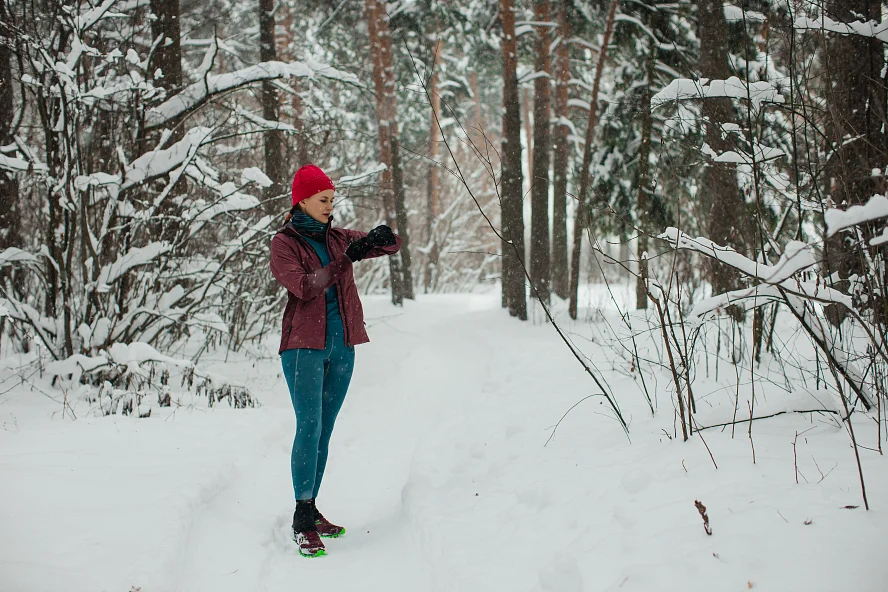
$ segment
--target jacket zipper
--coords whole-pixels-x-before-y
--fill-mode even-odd
[[[344,333],[344,339],[346,347],[351,347],[350,335],[343,306],[343,299],[338,280],[334,284],[337,295],[337,302],[342,322]],[[330,229],[328,228],[325,234],[325,242],[329,256],[332,262],[333,257],[331,253],[329,239]]]
[[[296,235],[300,241],[302,241],[310,252],[316,257],[321,268],[323,268],[323,263],[319,256],[311,245],[306,243],[304,239],[296,233]],[[326,316],[326,305],[325,303],[323,319],[324,329],[324,348],[326,348],[326,325],[327,321]],[[292,331],[292,319],[291,321],[290,331]],[[329,253],[329,245],[328,248],[328,255]],[[295,318],[295,312],[294,314],[294,320]],[[289,341],[289,335],[288,338]]]

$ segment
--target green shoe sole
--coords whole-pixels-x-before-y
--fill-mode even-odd
[[[326,555],[326,551],[322,549],[317,552],[318,553],[312,554],[308,554],[304,553],[300,550],[299,552],[302,557],[309,558],[314,558],[324,556]]]

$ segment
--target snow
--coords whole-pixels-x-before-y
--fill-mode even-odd
[[[96,282],[98,291],[110,291],[110,285],[134,268],[148,263],[160,255],[169,252],[172,248],[171,244],[161,241],[154,241],[143,247],[134,247],[125,253],[120,255],[114,263],[104,266],[100,272]]]
[[[75,354],[65,359],[54,361],[46,365],[46,371],[53,376],[62,376],[73,375],[78,378],[84,372],[88,372],[105,365],[109,362],[105,356],[87,356],[80,354]]]
[[[241,181],[244,185],[252,182],[263,188],[267,188],[273,185],[272,181],[262,170],[257,167],[249,167],[242,170]]]
[[[721,246],[708,239],[701,237],[693,238],[671,226],[658,237],[669,242],[673,247],[694,250],[705,254],[739,270],[746,275],[765,283],[778,284],[785,282],[797,273],[816,265],[816,260],[810,246],[800,241],[791,241],[785,246],[785,250],[776,264],[770,265],[752,260],[728,247]]]
[[[873,195],[866,204],[852,206],[845,210],[832,208],[826,211],[824,218],[827,228],[827,238],[842,230],[856,225],[888,217],[888,197],[881,195]]]
[[[525,34],[534,32],[534,26],[527,24],[519,26],[516,26],[515,31],[515,36],[516,38],[520,37]]]
[[[97,187],[107,185],[118,185],[121,183],[121,179],[119,175],[113,175],[101,172],[100,172],[89,175],[81,175],[76,177],[74,181],[74,186],[80,191],[85,191],[91,187]]]
[[[146,115],[146,128],[151,129],[161,126],[192,109],[214,95],[260,81],[294,77],[310,77],[319,76],[358,85],[360,81],[352,74],[346,73],[316,61],[308,60],[301,62],[284,63],[276,61],[264,62],[232,72],[207,76],[200,81],[187,86],[178,93],[161,104],[149,110]]]
[[[591,107],[590,102],[583,99],[577,98],[569,98],[567,103],[569,108],[577,108],[581,109],[585,111],[590,111]]]
[[[772,84],[766,81],[753,82],[748,85],[737,77],[733,76],[725,80],[714,80],[704,79],[696,80],[681,78],[672,80],[669,84],[654,95],[651,100],[652,107],[656,107],[668,102],[682,100],[725,97],[737,99],[750,100],[755,108],[759,109],[763,103],[784,103],[784,98]]]
[[[768,18],[762,13],[745,9],[731,4],[725,3],[723,7],[725,18],[727,22],[745,22],[765,22]]]
[[[884,42],[888,43],[888,21],[877,22],[873,21],[853,21],[847,23],[836,21],[824,15],[819,18],[814,19],[807,17],[797,17],[794,22],[794,28],[802,30],[822,30],[849,35],[856,35],[874,38]]]
[[[13,264],[30,264],[35,265],[39,263],[38,258],[33,254],[15,247],[8,247],[0,253],[0,267]]]
[[[217,186],[222,196],[220,200],[209,205],[202,200],[197,200],[194,205],[183,214],[184,219],[193,219],[199,221],[208,221],[220,214],[226,212],[250,210],[260,205],[259,199],[254,196],[237,191],[237,188],[234,183],[228,182]],[[192,233],[196,232],[196,228]]]
[[[214,130],[212,128],[196,127],[187,131],[183,138],[168,148],[149,151],[133,161],[127,169],[121,189],[126,189],[149,179],[171,172],[193,157],[199,147],[209,141]]]
[[[750,154],[742,151],[727,151],[719,154],[712,149],[708,144],[704,143],[702,147],[702,152],[713,159],[713,161],[718,162],[742,164],[750,164],[764,162],[778,158],[786,154],[782,149],[764,146],[758,143],[754,143],[754,154]]]
[[[369,167],[364,171],[355,175],[342,176],[336,183],[336,186],[341,188],[355,185],[359,181],[366,183],[368,178],[378,174],[386,170],[388,166],[384,163],[377,163]]]
[[[45,172],[47,167],[39,165],[34,165],[23,159],[15,157],[11,157],[1,154],[0,155],[0,169],[3,169],[15,172],[19,172],[28,171],[33,166],[35,171]]]
[[[107,16],[109,11],[119,0],[105,0],[102,4],[96,7],[88,9],[79,15],[74,19],[74,24],[78,34],[82,35],[86,31],[94,26],[98,21]]]
[[[268,130],[276,130],[294,133],[296,132],[296,128],[292,125],[284,122],[276,122],[268,120],[256,115],[245,109],[241,108],[234,108],[235,112],[242,116],[249,121],[258,125],[262,128]]]
[[[549,325],[517,322],[499,307],[499,293],[484,295],[425,296],[396,309],[383,297],[364,298],[371,343],[358,348],[354,379],[335,432],[319,506],[329,518],[349,528],[344,538],[326,541],[330,555],[313,561],[298,557],[286,531],[293,510],[288,459],[295,420],[276,354],[276,334],[248,354],[208,353],[203,362],[249,383],[265,406],[244,410],[194,405],[154,409],[151,419],[84,414],[84,403],[69,400],[79,420],[62,419],[62,394],[44,381],[37,385],[56,399],[19,387],[14,370],[28,360],[0,358],[4,393],[0,402],[0,567],[4,589],[18,592],[118,590],[152,592],[329,589],[376,591],[475,590],[511,592],[649,591],[670,588],[669,581],[690,592],[721,590],[882,592],[888,573],[885,538],[888,473],[884,456],[860,449],[872,511],[844,507],[861,505],[856,467],[847,434],[831,413],[790,413],[753,422],[754,465],[746,423],[702,432],[718,466],[717,470],[698,435],[686,442],[675,439],[669,383],[661,373],[651,385],[658,411],[652,418],[628,360],[591,341],[601,337],[605,321],[571,323],[556,302],[557,319],[604,375],[630,421],[631,443],[595,398],[571,410],[545,445],[565,411],[594,390],[587,377]],[[820,408],[828,397],[812,383],[784,393],[780,365],[767,360],[755,371],[755,415]],[[697,367],[698,423],[703,426],[730,421],[735,401],[734,370],[730,362],[713,357],[708,368]],[[590,287],[581,294],[582,312],[621,326],[604,287]],[[875,448],[873,421],[854,414],[860,444]],[[791,325],[782,321],[776,331],[787,348],[805,346]],[[706,504],[714,535],[706,536],[694,501]],[[742,420],[752,393],[744,376],[739,393]],[[639,342],[642,359],[657,359],[653,340]],[[641,328],[645,316],[633,313],[630,321]]]

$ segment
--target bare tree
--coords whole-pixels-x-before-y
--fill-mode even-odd
[[[573,250],[571,255],[569,315],[575,320],[578,316],[578,294],[582,240],[582,233],[586,225],[587,211],[586,194],[589,188],[590,180],[589,170],[591,163],[594,134],[598,119],[598,109],[597,104],[602,74],[607,55],[607,50],[613,30],[616,13],[620,0],[612,0],[608,12],[603,40],[599,53],[591,97],[588,124],[586,132],[580,178],[580,187],[578,195],[578,207],[575,219],[573,242]]]

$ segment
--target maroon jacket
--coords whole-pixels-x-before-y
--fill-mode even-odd
[[[327,233],[326,244],[331,263],[324,268],[315,250],[288,223],[272,238],[270,267],[274,276],[288,291],[288,301],[284,312],[281,343],[279,352],[295,348],[324,349],[326,337],[326,303],[324,295],[328,288],[335,284],[344,328],[346,345],[351,346],[368,342],[369,338],[365,330],[362,307],[354,279],[352,261],[344,254],[349,244],[367,234],[359,231],[331,227]],[[395,254],[401,247],[401,238],[396,236],[396,244],[388,247],[375,247],[368,253],[367,258]]]

